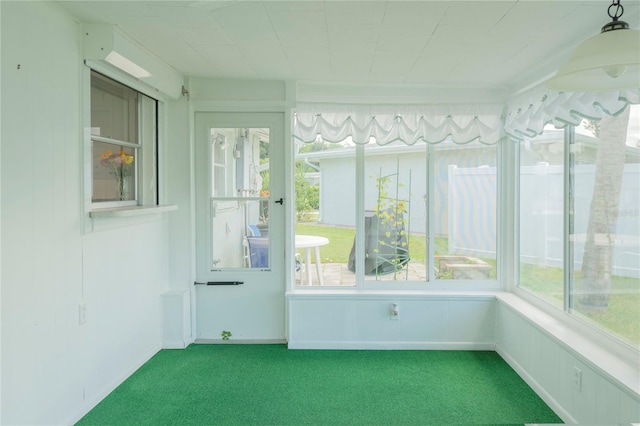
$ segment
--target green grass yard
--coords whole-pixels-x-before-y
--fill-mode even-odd
[[[328,238],[330,242],[328,245],[322,247],[321,252],[322,262],[331,263],[347,263],[350,251],[354,242],[355,232],[354,228],[345,227],[331,226],[319,224],[309,224],[299,223],[296,227],[296,234],[314,235],[321,236]],[[426,258],[426,243],[423,236],[415,235],[409,235],[409,250],[412,261],[424,262]],[[436,252],[446,252],[447,242],[446,238],[436,238]]]
[[[612,282],[611,296],[608,308],[601,312],[583,312],[577,310],[577,314],[589,321],[593,322],[619,336],[632,345],[640,348],[640,280],[633,278],[614,276]],[[520,270],[520,286],[533,293],[555,306],[562,309],[564,288],[563,269],[523,264]],[[299,223],[296,227],[296,233],[321,236],[328,238],[331,243],[321,248],[322,263],[347,263],[350,251],[354,240],[355,232],[353,228],[306,223]],[[426,258],[426,243],[423,235],[409,235],[409,251],[412,261],[424,263]],[[447,238],[437,237],[436,241],[435,254],[447,254]],[[493,266],[492,278],[495,278],[496,263],[495,259],[481,259]]]

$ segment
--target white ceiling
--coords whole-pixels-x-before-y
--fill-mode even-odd
[[[609,19],[606,13],[610,0],[541,1],[537,0],[483,1],[185,1],[62,1],[58,2],[78,17],[80,22],[100,22],[113,24],[185,76],[221,78],[296,80],[314,82],[487,88],[514,91],[549,75],[571,52],[578,43],[597,32]],[[621,1],[626,10],[622,19],[635,28],[639,26],[640,1]]]

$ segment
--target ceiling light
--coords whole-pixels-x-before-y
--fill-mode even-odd
[[[133,76],[137,78],[142,78],[151,76],[151,74],[145,69],[139,66],[125,57],[114,51],[111,51],[105,59],[108,62],[124,71]]]
[[[608,9],[608,14],[612,21],[603,26],[599,34],[589,38],[578,46],[567,63],[560,67],[555,76],[546,82],[546,87],[559,91],[580,92],[610,91],[636,88],[640,88],[640,30],[631,30],[626,22],[619,20],[624,10],[619,0],[614,0]]]

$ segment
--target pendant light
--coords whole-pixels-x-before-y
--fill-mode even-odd
[[[640,30],[631,30],[626,22],[619,20],[624,10],[619,0],[614,0],[608,9],[608,14],[612,21],[603,26],[600,33],[586,40],[578,46],[567,63],[560,67],[555,76],[545,83],[548,88],[559,91],[576,92],[598,92],[640,88]]]

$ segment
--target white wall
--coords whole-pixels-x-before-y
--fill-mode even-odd
[[[166,221],[160,214],[136,219],[105,219],[92,221],[83,210],[83,129],[81,33],[79,24],[55,4],[48,2],[2,2],[2,8],[2,196],[2,342],[1,387],[2,424],[67,424],[75,421],[161,347],[160,292],[167,288],[168,258]],[[79,307],[82,302],[87,306],[87,322],[79,324]],[[90,229],[101,229],[84,233],[85,221]]]
[[[640,422],[640,360],[636,354],[626,358],[625,353],[615,354],[613,345],[602,344],[571,327],[568,321],[556,318],[529,304],[513,294],[500,294],[497,299],[496,314],[496,350],[566,423],[591,424],[619,424]],[[576,368],[581,372],[581,384],[576,385]]]
[[[396,292],[389,294],[382,293],[365,293],[342,292],[317,294],[300,292],[287,294],[289,310],[289,348],[342,349],[455,349],[472,350],[476,349],[491,350],[495,347],[494,326],[494,297],[490,295],[453,295],[421,294]],[[390,313],[392,303],[397,303],[399,310],[398,319],[392,319]]]
[[[189,102],[185,96],[175,101],[168,102],[166,106],[167,128],[166,138],[170,143],[165,144],[161,152],[161,162],[166,172],[160,177],[160,184],[165,190],[164,203],[178,206],[177,211],[172,212],[168,217],[169,257],[168,263],[169,271],[168,285],[170,290],[163,294],[164,307],[163,316],[163,348],[183,348],[192,342],[192,323],[191,302],[195,265],[195,233],[192,207],[193,203],[193,186],[192,161]]]

